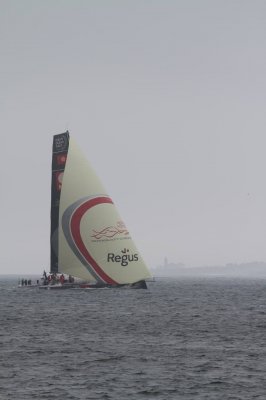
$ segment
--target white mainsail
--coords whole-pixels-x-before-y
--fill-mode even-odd
[[[70,138],[66,163],[62,182],[59,211],[58,252],[58,261],[59,271],[68,274],[87,280],[110,284],[128,284],[137,282],[151,277],[150,272],[147,268],[117,210],[95,173],[73,139]]]

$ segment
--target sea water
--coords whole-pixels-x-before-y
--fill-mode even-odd
[[[16,280],[0,281],[0,342],[1,350],[0,373],[0,398],[4,400],[58,399],[112,399],[116,400],[145,399],[167,400],[172,399],[212,399],[264,400],[266,396],[266,280],[238,279],[180,279],[159,280],[148,284],[149,290],[116,289],[56,290],[42,290],[16,287]]]

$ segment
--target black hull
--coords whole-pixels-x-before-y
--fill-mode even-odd
[[[147,286],[145,280],[141,280],[143,281],[136,282],[132,284],[121,284],[113,285],[101,283],[89,284],[91,283],[70,283],[46,285],[39,285],[39,289],[54,290],[76,289],[92,289],[113,288],[120,288],[141,289],[147,289]]]
[[[130,285],[131,288],[134,289],[147,289],[147,285],[145,280],[140,280],[142,281],[139,281]]]
[[[40,284],[39,289],[56,290],[62,290],[69,289],[78,288],[81,286],[77,284],[67,283],[63,283],[65,284],[61,284],[41,285]]]
[[[101,283],[95,283],[94,285],[90,285],[87,287],[96,288],[122,288],[124,287],[134,289],[147,289],[147,286],[145,280],[143,280],[130,284],[121,284],[113,285]]]

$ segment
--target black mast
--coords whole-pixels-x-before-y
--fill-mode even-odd
[[[50,245],[50,273],[58,273],[58,237],[59,215],[59,209],[61,189],[64,171],[67,158],[68,149],[69,145],[69,133],[67,130],[65,133],[54,135],[53,140],[52,168],[51,193],[51,222]]]

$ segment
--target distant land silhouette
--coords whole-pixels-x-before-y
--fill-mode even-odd
[[[152,274],[156,277],[163,277],[194,276],[200,277],[201,276],[214,276],[245,277],[259,277],[266,278],[266,262],[258,262],[258,261],[243,263],[235,264],[237,263],[229,263],[225,265],[208,266],[190,267],[182,263],[169,263],[165,257],[164,264],[152,269]]]

